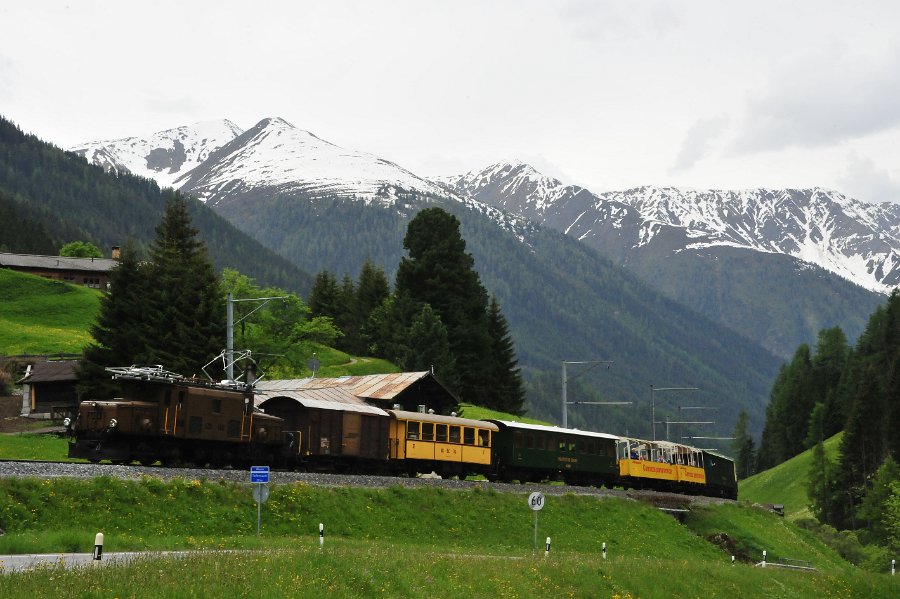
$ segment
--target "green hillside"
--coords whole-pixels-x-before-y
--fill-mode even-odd
[[[0,269],[0,355],[78,353],[91,341],[89,329],[99,311],[100,291],[4,269]]]
[[[273,481],[268,502],[261,507],[261,535],[256,534],[257,508],[245,483],[174,478],[170,483],[147,475],[137,482],[104,477],[91,480],[18,478],[0,479],[0,523],[7,531],[0,539],[0,553],[90,552],[96,531],[105,532],[104,553],[129,550],[179,549],[198,550],[175,561],[162,555],[115,567],[0,574],[0,596],[62,596],[71,597],[374,596],[397,597],[792,597],[896,597],[900,591],[898,579],[857,569],[796,524],[759,509],[734,505],[696,507],[683,524],[648,504],[622,499],[549,493],[538,523],[538,549],[534,551],[534,521],[525,501],[532,489],[503,494],[490,487],[456,490],[433,487],[348,488]],[[787,557],[813,563],[815,573],[755,567],[765,549],[770,563]],[[552,537],[552,554],[544,556],[544,537]],[[318,525],[325,523],[324,547],[319,548]],[[101,510],[80,509],[87,505],[103,505]]]
[[[743,500],[758,503],[784,504],[786,517],[793,520],[813,517],[808,506],[807,490],[808,473],[812,460],[812,450],[808,450],[775,467],[748,478],[739,483],[739,497]],[[825,441],[824,445],[827,457],[834,460],[838,453],[842,434],[840,433]]]

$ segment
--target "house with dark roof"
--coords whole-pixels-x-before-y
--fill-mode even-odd
[[[58,256],[47,256],[24,254],[0,253],[0,267],[43,277],[98,289],[107,289],[109,278],[109,273],[118,262],[119,247],[114,247],[112,251],[112,258],[81,258]]]
[[[23,386],[22,408],[21,415],[59,419],[76,413],[78,404],[76,389],[77,377],[76,370],[78,360],[59,360],[36,363],[28,366],[25,376],[17,382]]]

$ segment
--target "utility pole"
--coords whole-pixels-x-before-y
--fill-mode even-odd
[[[562,361],[562,403],[561,407],[562,417],[562,428],[568,428],[567,417],[567,406],[575,404],[606,405],[627,405],[633,402],[571,402],[567,401],[567,379],[566,364],[592,364],[592,368],[601,364],[606,364],[608,367],[614,363],[613,361],[593,360],[589,361]],[[580,374],[583,374],[590,370],[588,369]]]
[[[234,375],[233,369],[234,361],[234,349],[233,345],[234,325],[244,321],[248,317],[268,304],[270,301],[279,299],[285,300],[290,296],[279,296],[258,298],[234,299],[233,294],[229,292],[227,295],[227,300],[226,315],[227,319],[226,330],[227,335],[226,344],[226,376],[229,381],[234,381]],[[234,323],[233,304],[238,302],[263,302],[258,306]]]

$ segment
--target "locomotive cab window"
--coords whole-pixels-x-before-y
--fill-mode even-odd
[[[424,441],[434,441],[434,423],[422,423],[421,429],[422,439]]]
[[[455,425],[449,427],[449,439],[450,443],[460,443],[460,427]]]
[[[470,427],[463,427],[463,443],[467,445],[475,445],[475,429]]]
[[[407,423],[407,439],[414,440],[419,439],[419,422],[409,421]]]
[[[447,430],[449,425],[443,424],[437,424],[436,427],[436,442],[447,442],[448,435]]]
[[[220,399],[213,399],[212,402],[212,412],[217,414],[222,412],[222,400]]]

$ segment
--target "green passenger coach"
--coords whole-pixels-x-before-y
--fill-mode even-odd
[[[493,447],[494,462],[492,472],[492,478],[504,481],[535,482],[546,480],[564,480],[567,484],[605,486],[611,486],[615,483],[618,473],[616,458],[616,436],[601,433],[489,419],[500,429],[494,434]]]

